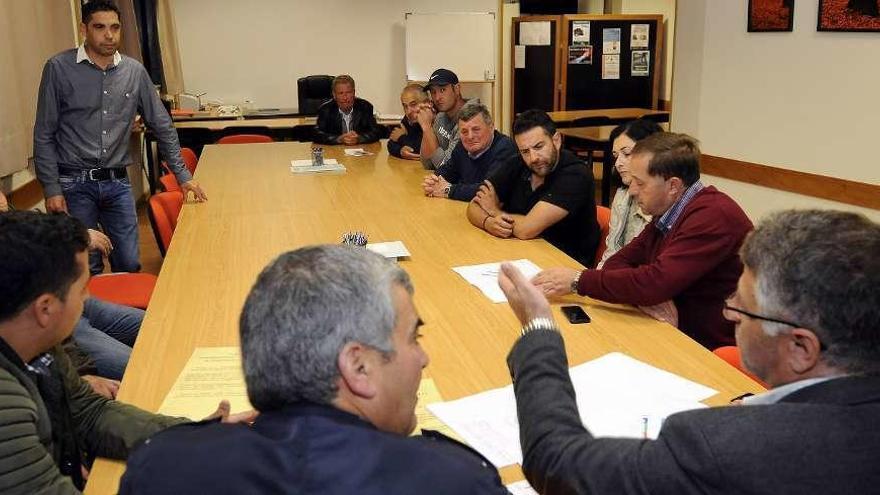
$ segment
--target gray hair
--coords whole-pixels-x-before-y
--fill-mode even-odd
[[[336,381],[339,375],[337,358],[344,345],[350,342],[357,342],[376,349],[388,356],[393,354],[392,332],[397,317],[391,291],[395,284],[405,288],[410,294],[414,291],[409,276],[397,264],[361,247],[334,245],[321,245],[298,249],[281,255],[263,270],[247,297],[240,319],[240,336],[245,379],[250,403],[260,411],[274,410],[289,404],[305,401],[328,405],[337,394]]]
[[[333,92],[335,93],[336,89],[338,85],[350,85],[353,90],[355,89],[355,81],[350,75],[346,74],[342,74],[334,77],[331,86]]]
[[[463,106],[459,113],[459,121],[464,122],[469,121],[477,115],[481,115],[485,123],[490,126],[494,123],[492,117],[486,105],[478,102],[474,102]]]
[[[741,249],[741,257],[745,265],[756,277],[756,299],[761,314],[795,323],[814,332],[827,348],[822,355],[825,363],[852,373],[880,373],[880,226],[859,214],[835,211],[811,210],[790,210],[774,214],[763,220],[746,239]],[[778,323],[762,322],[765,334],[776,335],[792,327]]]

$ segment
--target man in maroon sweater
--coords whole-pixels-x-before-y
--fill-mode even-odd
[[[641,210],[655,218],[642,233],[607,261],[601,270],[549,269],[538,274],[532,281],[548,295],[566,295],[574,292],[608,302],[633,304],[657,319],[669,322],[709,349],[734,344],[734,324],[722,317],[723,302],[734,291],[743,267],[737,252],[745,236],[752,228],[752,224],[740,207],[729,197],[711,186],[705,187],[700,181],[698,143],[692,138],[683,134],[659,133],[638,142],[632,151],[631,166],[632,182],[628,193],[636,197]]]

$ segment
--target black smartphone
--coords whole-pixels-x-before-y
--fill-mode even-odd
[[[589,323],[591,320],[588,314],[579,306],[562,306],[561,310],[566,317],[570,323],[574,324]]]

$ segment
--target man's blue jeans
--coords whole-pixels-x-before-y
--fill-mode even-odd
[[[85,303],[83,314],[74,329],[73,337],[76,344],[94,360],[99,375],[111,379],[121,380],[128,362],[132,348],[136,340],[145,312],[140,309],[106,302],[90,297]]]
[[[62,175],[59,179],[69,214],[80,220],[90,229],[97,229],[99,223],[104,233],[109,237],[113,245],[113,249],[109,257],[111,270],[115,272],[135,272],[140,271],[137,214],[128,178],[99,181],[92,181],[83,177]],[[100,252],[92,251],[90,255],[90,273],[95,274],[103,272],[103,263]]]

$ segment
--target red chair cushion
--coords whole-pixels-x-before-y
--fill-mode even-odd
[[[146,309],[152,295],[157,279],[155,275],[144,273],[114,273],[112,274],[102,274],[91,277],[88,285],[90,294],[95,298],[114,303],[138,308]]]

